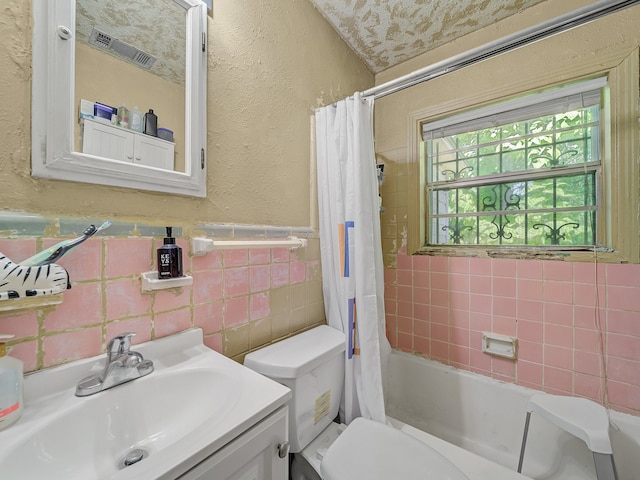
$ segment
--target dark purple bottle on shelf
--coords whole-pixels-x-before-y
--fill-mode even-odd
[[[157,253],[158,279],[167,279],[181,277],[183,276],[182,257],[182,249],[175,243],[175,239],[172,235],[172,227],[166,227],[167,235],[164,239],[164,243],[162,247],[158,248]]]

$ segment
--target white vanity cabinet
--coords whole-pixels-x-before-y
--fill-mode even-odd
[[[288,407],[284,406],[241,435],[178,478],[178,480],[287,480],[289,463],[288,446],[286,442],[288,431],[287,417]]]
[[[164,140],[141,133],[86,118],[83,122],[82,152],[88,154],[146,166],[150,166],[167,170],[174,170],[174,156],[175,144]]]

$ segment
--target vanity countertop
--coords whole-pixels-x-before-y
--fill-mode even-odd
[[[263,419],[286,404],[291,395],[289,389],[204,346],[202,330],[191,329],[177,334],[131,347],[154,363],[154,372],[146,376],[87,397],[75,397],[75,386],[83,377],[100,372],[104,366],[105,355],[81,360],[25,376],[25,398],[23,416],[14,424],[0,432],[0,469],[3,479],[42,478],[53,479],[108,479],[175,478],[200,462]],[[148,453],[142,460],[124,468],[119,465],[126,454],[139,447]]]

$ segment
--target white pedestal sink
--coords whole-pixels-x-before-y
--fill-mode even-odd
[[[192,329],[175,335],[135,346],[135,350],[154,362],[155,371],[150,375],[90,396],[79,398],[74,395],[76,383],[83,378],[104,368],[104,356],[79,361],[25,376],[25,407],[22,418],[0,434],[0,475],[5,480],[38,478],[57,479],[131,479],[176,478],[219,450],[240,435],[283,406],[290,397],[288,389],[205,347],[202,343],[202,332],[198,329]],[[125,459],[133,465],[124,467]]]

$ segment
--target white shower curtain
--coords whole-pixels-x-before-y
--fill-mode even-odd
[[[379,200],[373,136],[373,97],[364,98],[357,92],[353,97],[315,111],[319,216],[322,275],[325,311],[329,325],[346,333],[346,359],[345,386],[341,407],[341,419],[348,424],[356,417],[362,416],[381,422],[386,422],[382,381],[382,366],[391,350],[385,334],[384,309],[384,286],[379,213]]]

